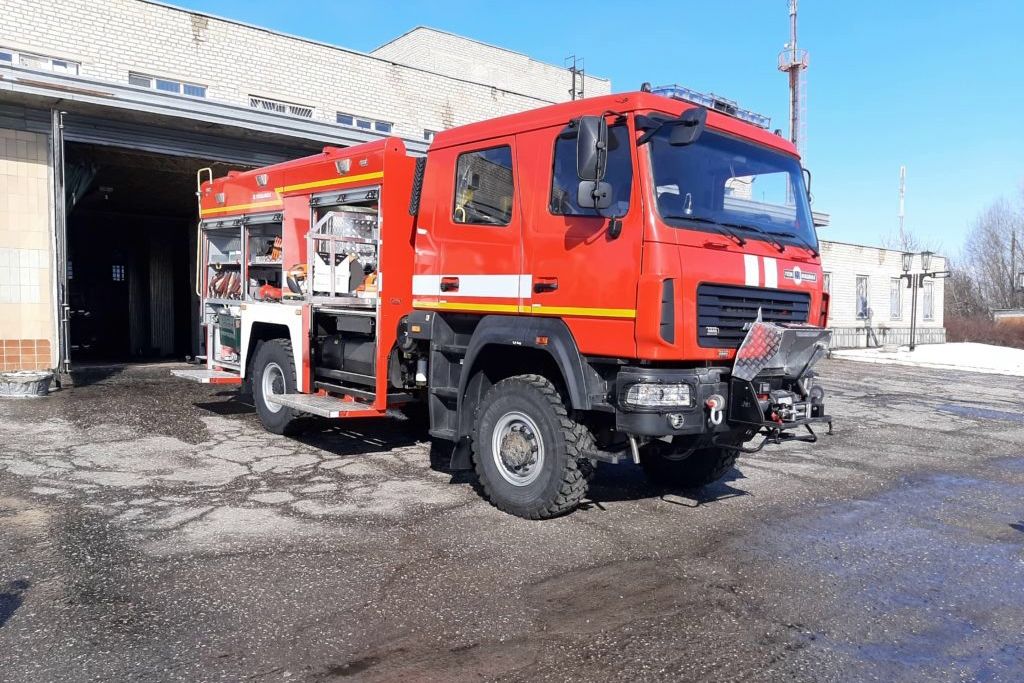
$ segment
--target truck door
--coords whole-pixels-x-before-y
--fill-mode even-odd
[[[523,274],[522,226],[515,163],[515,145],[512,136],[489,140],[475,145],[432,151],[427,173],[434,174],[424,198],[433,200],[433,216],[430,227],[420,224],[419,230],[425,230],[430,234],[417,236],[417,245],[430,244],[434,250],[433,259],[418,259],[414,288],[414,300],[427,307],[448,310],[516,314],[522,302]],[[449,174],[437,169],[454,169]],[[430,260],[437,264],[431,271]]]
[[[598,355],[629,356],[635,349],[634,327],[638,276],[640,272],[642,232],[642,209],[636,176],[633,137],[627,121],[610,124],[608,169],[605,180],[611,184],[613,196],[611,207],[601,210],[580,207],[577,201],[576,130],[567,126],[533,132],[520,138],[520,157],[530,159],[522,169],[523,178],[530,178],[525,209],[526,272],[532,277],[523,307],[533,314],[564,317],[581,351]],[[611,216],[621,216],[621,230],[616,237]]]

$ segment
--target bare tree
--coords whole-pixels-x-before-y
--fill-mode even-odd
[[[947,318],[962,317],[988,316],[989,308],[981,297],[981,293],[970,272],[958,261],[951,259],[947,259],[947,270],[951,271],[945,285],[944,294],[944,310]]]
[[[988,309],[1013,307],[1017,299],[1013,286],[1013,257],[1011,253],[1011,244],[1024,234],[1024,213],[1019,203],[1015,204],[1001,198],[985,209],[972,224],[965,242],[961,263],[965,275],[975,287],[977,297]]]

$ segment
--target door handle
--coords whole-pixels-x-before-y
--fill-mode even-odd
[[[440,283],[439,289],[443,292],[447,292],[458,291],[459,287],[459,277],[442,277]]]
[[[552,292],[558,290],[558,279],[554,276],[549,278],[538,278],[538,281],[535,283],[533,288],[535,293]]]

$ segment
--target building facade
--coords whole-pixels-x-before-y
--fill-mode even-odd
[[[833,331],[832,346],[839,348],[877,346],[892,344],[904,345],[910,342],[912,293],[902,275],[902,251],[822,240],[820,247],[825,287],[830,295],[829,326]],[[917,307],[917,343],[945,343],[945,332],[943,320],[944,279],[927,279],[923,288],[918,290]],[[943,271],[946,267],[945,257],[933,256],[930,266],[931,271]],[[915,256],[910,273],[921,272],[920,258]]]
[[[424,152],[435,131],[569,99],[575,74],[516,52],[428,28],[418,27],[367,54],[149,0],[63,0],[49,3],[5,0],[0,28],[0,349],[0,370],[65,367],[69,360],[106,360],[187,355],[198,350],[198,323],[190,283],[194,277],[196,169],[209,166],[216,173],[273,163],[318,151],[325,145],[346,146],[389,135],[401,137],[412,152]],[[587,96],[610,93],[609,80],[587,76],[581,82]]]

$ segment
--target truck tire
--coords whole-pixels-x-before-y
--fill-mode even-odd
[[[687,450],[680,451],[680,446],[676,444],[669,445],[662,441],[656,441],[641,450],[641,466],[648,480],[656,486],[684,489],[698,489],[716,482],[726,475],[733,467],[739,454],[736,450],[717,447],[708,447],[695,449],[687,455]]]
[[[474,464],[485,497],[500,510],[527,519],[546,519],[567,513],[575,509],[586,493],[587,483],[579,463],[590,437],[588,429],[570,418],[558,392],[549,380],[539,375],[519,375],[498,382],[485,394],[477,410],[473,440]]]
[[[296,376],[293,351],[289,341],[282,339],[273,339],[261,343],[257,348],[253,360],[252,391],[258,417],[266,430],[276,434],[293,434],[298,432],[300,424],[298,412],[291,408],[269,403],[266,399],[267,393],[296,393]]]

